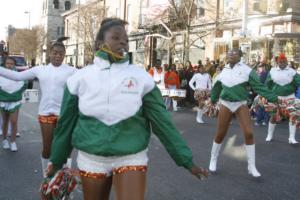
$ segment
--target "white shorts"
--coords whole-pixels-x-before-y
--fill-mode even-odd
[[[21,101],[16,101],[18,102],[0,102],[0,106],[1,110],[5,111],[6,112],[13,112],[17,110],[15,109],[18,109],[21,105]]]
[[[148,159],[147,153],[148,149],[142,151],[135,154],[133,154],[122,156],[111,156],[109,157],[99,156],[87,153],[79,150],[78,152],[77,163],[78,167],[80,171],[85,173],[86,174],[105,174],[105,176],[111,176],[113,173],[124,172],[128,169],[127,171],[133,171],[131,170],[134,166],[136,170],[141,171],[146,171],[147,167]]]
[[[247,101],[230,102],[229,101],[221,100],[220,100],[221,105],[225,106],[226,107],[233,113],[235,113],[239,107],[241,107],[243,105],[247,105]]]

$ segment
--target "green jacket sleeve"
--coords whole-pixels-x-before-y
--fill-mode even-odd
[[[214,105],[218,100],[220,95],[220,94],[222,90],[222,83],[220,81],[216,81],[216,82],[213,86],[211,92],[211,100]]]
[[[297,87],[299,87],[300,85],[300,76],[297,72],[294,77],[294,80],[293,80]]]
[[[78,103],[78,97],[70,93],[67,87],[66,87],[64,91],[62,105],[58,122],[54,132],[54,136],[51,148],[51,153],[50,160],[53,164],[55,168],[56,169],[60,169],[70,155],[73,147],[72,146],[71,142],[72,136],[73,131],[76,125],[79,114]]]
[[[273,85],[273,81],[269,72],[268,75],[266,79],[265,84],[268,88],[268,89],[272,90]]]
[[[155,85],[154,89],[143,97],[143,109],[145,117],[150,121],[151,126],[154,133],[159,139],[165,147],[168,152],[178,166],[182,166],[189,169],[193,166],[192,155],[191,151],[171,120],[171,117],[169,113],[166,109],[159,89]]]
[[[266,87],[266,85],[262,84],[258,76],[254,70],[252,70],[249,77],[249,83],[250,85],[256,93],[264,97],[270,102],[277,102],[277,100],[278,96],[271,91],[271,90]],[[266,82],[267,83],[268,79]]]

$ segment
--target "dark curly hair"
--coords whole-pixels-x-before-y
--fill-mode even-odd
[[[128,23],[125,21],[119,18],[104,18],[106,19],[102,20],[100,28],[96,36],[94,50],[95,48],[95,51],[99,50],[99,46],[104,40],[105,33],[112,27],[116,26],[120,26],[125,27]]]

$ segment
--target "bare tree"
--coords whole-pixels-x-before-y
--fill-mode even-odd
[[[34,28],[30,30],[28,29],[16,29],[15,33],[11,36],[8,38],[9,46],[9,53],[12,54],[24,54],[24,56],[27,61],[31,61],[36,58],[37,52],[38,43],[37,38],[37,29]]]
[[[168,8],[159,14],[161,15],[156,16],[156,22],[158,21],[163,25],[152,25],[150,29],[152,33],[153,32],[160,33],[160,35],[153,34],[152,35],[166,39],[161,35],[166,34],[171,31],[170,37],[168,38],[169,44],[167,48],[170,48],[170,52],[174,55],[179,58],[181,63],[185,63],[189,58],[189,54],[191,47],[204,48],[203,46],[196,45],[196,43],[200,41],[205,44],[205,40],[203,38],[210,34],[212,30],[205,28],[200,29],[195,27],[197,25],[211,21],[215,22],[217,17],[216,13],[217,7],[217,0],[210,1],[206,0],[168,0],[169,4]],[[177,38],[181,38],[181,43],[182,49],[179,53],[176,48],[176,44],[178,44],[179,39]],[[165,31],[169,29],[170,31]]]
[[[70,25],[70,30],[73,30],[77,35],[77,43],[81,42],[84,46],[85,58],[84,57],[85,62],[90,62],[93,60],[94,52],[94,46],[96,33],[100,26],[101,21],[103,20],[106,14],[106,9],[102,3],[103,2],[95,2],[93,3],[84,5],[79,7],[77,18],[77,20],[73,20],[71,24]]]

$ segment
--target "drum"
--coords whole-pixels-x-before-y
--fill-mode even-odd
[[[160,89],[161,93],[163,97],[166,97],[170,95],[170,90],[168,89]]]
[[[175,99],[181,99],[186,97],[186,90],[181,89],[177,89],[175,90],[170,90],[170,94],[169,96]]]

